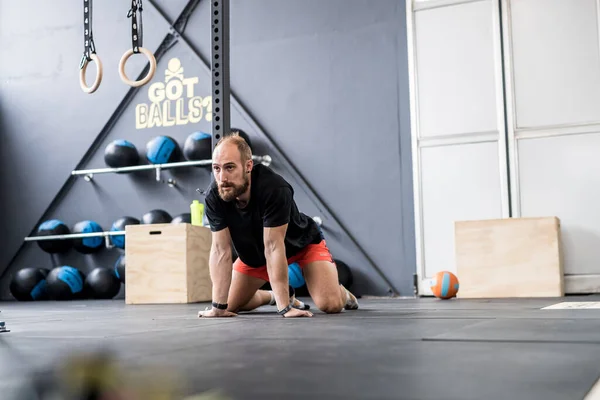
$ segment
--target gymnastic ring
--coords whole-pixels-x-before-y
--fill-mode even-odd
[[[147,49],[139,46],[139,52],[144,54],[148,59],[150,63],[150,68],[148,74],[142,79],[138,81],[133,81],[129,79],[126,75],[125,70],[125,65],[128,59],[134,54],[133,49],[128,49],[123,55],[120,61],[119,66],[119,74],[123,82],[133,87],[137,87],[142,86],[149,82],[153,77],[155,73],[156,69],[156,60],[153,54]]]
[[[89,94],[93,93],[97,90],[101,83],[103,75],[103,70],[102,63],[100,59],[97,55],[92,53],[89,58],[96,63],[97,67],[97,71],[95,80],[92,86],[87,87],[86,78],[86,72],[89,62],[86,58],[81,66],[79,76],[80,78],[80,84],[81,88],[84,92]]]

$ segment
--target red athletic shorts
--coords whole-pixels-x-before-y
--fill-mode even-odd
[[[306,264],[317,261],[323,261],[334,262],[325,240],[323,240],[317,244],[310,244],[297,254],[287,259],[288,265],[295,262],[299,264],[300,268],[304,268]],[[234,270],[247,275],[262,279],[266,281],[269,281],[266,265],[255,268],[249,266],[245,264],[238,258],[233,264]]]

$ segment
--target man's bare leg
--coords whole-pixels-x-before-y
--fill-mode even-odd
[[[233,271],[232,279],[228,301],[228,310],[233,312],[244,311],[249,311],[264,305],[269,304],[271,298],[268,291],[258,290],[267,282],[262,279],[247,275],[234,270]]]
[[[258,290],[267,282],[262,279],[243,274],[234,270],[232,280],[228,302],[228,310],[232,312],[245,311],[250,311],[265,305],[276,305],[272,291]],[[309,309],[300,300],[294,299],[293,306],[300,309]]]
[[[356,297],[340,284],[335,264],[327,261],[316,261],[306,265],[303,269],[303,271],[309,293],[315,304],[320,310],[326,313],[338,313],[344,309],[358,309],[358,303]]]

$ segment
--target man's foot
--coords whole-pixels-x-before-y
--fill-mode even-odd
[[[348,289],[344,288],[346,292],[347,298],[346,303],[344,307],[347,310],[355,310],[359,308],[359,305],[357,299]]]
[[[292,296],[293,301],[292,306],[294,308],[301,310],[306,310],[310,309],[310,306],[295,298],[295,296]]]

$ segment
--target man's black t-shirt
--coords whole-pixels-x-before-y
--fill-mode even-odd
[[[205,210],[210,227],[213,232],[229,227],[234,247],[241,261],[251,267],[260,267],[266,265],[264,253],[263,231],[264,227],[275,227],[288,224],[285,240],[286,256],[288,258],[296,254],[309,244],[319,243],[322,239],[319,229],[314,220],[299,211],[293,197],[294,191],[291,185],[282,177],[266,166],[259,164],[253,167],[251,174],[251,190],[249,203],[243,208],[239,208],[235,201],[225,202],[219,196],[216,182],[212,182],[205,199]]]

